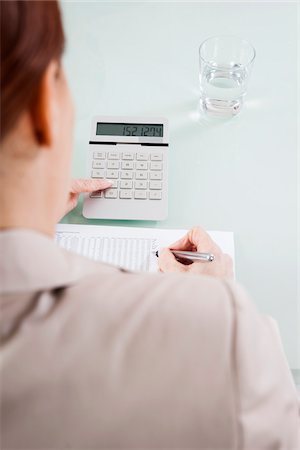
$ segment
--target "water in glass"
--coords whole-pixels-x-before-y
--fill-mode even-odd
[[[200,75],[200,104],[202,109],[209,113],[222,116],[225,115],[231,116],[237,114],[241,109],[243,102],[243,98],[246,92],[246,85],[245,81],[247,78],[246,70],[238,64],[233,64],[232,67],[214,67],[207,66]]]

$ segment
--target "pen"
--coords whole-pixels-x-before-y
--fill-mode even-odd
[[[180,251],[170,250],[176,258],[177,259],[184,259],[188,260],[192,262],[196,261],[213,262],[215,258],[213,254],[209,253],[192,252],[188,251]],[[156,251],[156,256],[159,257],[159,253],[160,252]]]

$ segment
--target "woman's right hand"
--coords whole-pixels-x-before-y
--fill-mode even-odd
[[[167,248],[161,250],[158,263],[160,271],[165,272],[179,272],[203,275],[201,274],[208,275],[219,278],[233,278],[233,265],[231,257],[223,252],[211,238],[206,231],[199,227],[194,227],[182,238]],[[197,261],[187,265],[177,261],[171,250],[192,251],[211,253],[215,256],[214,261],[210,262]]]

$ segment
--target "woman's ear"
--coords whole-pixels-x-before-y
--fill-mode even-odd
[[[56,107],[55,103],[57,96],[57,83],[59,75],[60,67],[58,62],[52,61],[48,66],[41,80],[36,97],[31,108],[31,116],[36,140],[40,146],[51,147],[54,139],[55,129],[57,127],[55,113]]]

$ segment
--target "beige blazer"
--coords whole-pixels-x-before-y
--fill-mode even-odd
[[[0,331],[1,335],[0,359],[1,365],[1,449],[8,449],[204,449],[299,449],[299,405],[295,388],[274,327],[270,320],[258,314],[253,304],[236,284],[205,277],[188,275],[127,273],[118,268],[88,260],[60,249],[51,239],[32,231],[14,230],[0,233],[1,315]]]

